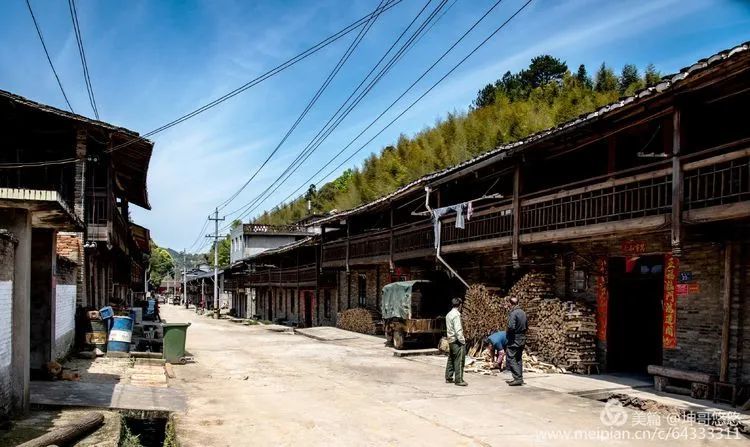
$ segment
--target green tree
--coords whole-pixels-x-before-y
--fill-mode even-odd
[[[652,86],[658,83],[661,79],[661,74],[658,72],[653,64],[649,63],[645,68],[644,77],[644,82],[646,86]]]
[[[480,108],[488,106],[494,104],[495,100],[496,87],[492,84],[488,84],[479,91],[476,98],[473,103],[473,107]]]
[[[617,90],[619,82],[617,77],[611,68],[607,67],[603,62],[596,74],[595,79],[595,90],[601,93],[608,92],[612,92]]]
[[[558,82],[562,81],[563,76],[568,70],[566,63],[549,55],[541,55],[532,59],[528,69],[522,72],[522,79],[532,88],[537,88],[553,82]]]
[[[164,278],[173,275],[175,270],[175,263],[168,251],[163,248],[159,247],[152,241],[150,241],[151,249],[151,256],[149,260],[149,282],[152,288],[158,288]]]
[[[643,87],[643,83],[641,79],[636,66],[632,64],[625,64],[623,67],[619,81],[619,91],[621,95],[631,95],[635,91]]]
[[[594,86],[591,79],[587,72],[585,65],[581,64],[578,69],[576,76],[576,80],[580,86],[590,89]]]

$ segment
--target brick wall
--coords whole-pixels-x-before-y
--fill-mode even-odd
[[[15,244],[11,238],[0,234],[0,420],[7,416],[10,410],[10,404],[12,392],[11,387],[12,334],[12,308],[13,286],[15,255]]]
[[[56,250],[57,254],[76,263],[79,267],[76,273],[76,306],[85,307],[87,302],[86,293],[85,267],[84,269],[85,254],[83,248],[83,234],[72,232],[58,232],[57,237],[57,243]]]

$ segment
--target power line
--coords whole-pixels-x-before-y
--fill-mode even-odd
[[[370,13],[352,23],[291,58],[222,96],[172,121],[142,135],[134,137],[127,141],[103,151],[109,153],[123,148],[140,141],[147,141],[148,137],[164,131],[196,116],[222,103],[294,65],[319,51],[364,25],[375,13]],[[0,163],[0,169],[11,167],[16,168],[31,166],[37,166],[27,163],[20,163],[6,164]],[[376,14],[381,14],[391,9],[404,0],[393,0]],[[78,161],[77,159],[64,159],[44,162],[48,164],[57,164],[72,163]]]
[[[431,13],[388,62],[368,85],[339,117],[339,114],[390,53],[430,4],[432,0],[428,0],[424,6],[388,49],[337,110],[289,166],[262,192],[252,200],[238,209],[231,211],[228,215],[243,211],[251,207],[267,193],[280,181],[279,185],[270,195],[294,173],[340,124],[364,98],[395,64],[405,52],[409,50],[425,28],[448,1],[443,0]],[[282,180],[286,174],[286,179]]]
[[[340,70],[347,61],[377,19],[379,15],[373,15],[368,21],[358,34],[342,56],[314,95],[310,100],[302,112],[288,130],[281,140],[246,182],[234,193],[226,200],[217,206],[222,208],[230,203],[255,179],[258,174],[268,163],[290,136],[318,100]],[[374,12],[382,11],[385,0],[381,0]]]
[[[94,94],[93,87],[91,81],[81,33],[75,4],[75,0],[68,0],[69,8],[75,36],[77,43],[83,71],[85,83],[90,103],[95,115],[96,119],[100,119],[97,105]]]
[[[457,40],[429,67],[397,98],[382,112],[343,148],[302,185],[280,203],[283,203],[296,193],[312,180],[353,144],[382,117],[397,103],[439,63],[469,34],[504,0],[498,0]],[[346,162],[384,131],[435,87],[473,53],[473,52],[463,59],[449,72],[429,89],[406,109],[368,141],[346,160]],[[247,216],[260,206],[270,195],[258,203],[250,210],[246,211]],[[276,186],[275,192],[281,185]],[[340,168],[343,163],[336,168]]]
[[[50,67],[56,79],[58,85],[68,107],[71,112],[75,113],[69,101],[60,79],[57,72],[51,59],[42,34],[34,14],[29,0],[26,1],[27,6],[41,43]]]
[[[485,44],[528,6],[533,0],[527,0],[520,8],[481,42],[468,54],[455,65],[426,91],[414,101],[378,132],[353,153],[337,166],[318,181],[318,186],[329,176],[339,169],[394,123],[427,95],[462,64]],[[361,135],[359,135],[327,163],[292,193],[284,199],[281,203],[287,200],[307,184],[335,159]],[[490,9],[490,11],[502,1],[500,0]],[[372,122],[377,121],[382,114]]]

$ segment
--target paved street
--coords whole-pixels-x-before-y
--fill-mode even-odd
[[[532,386],[509,388],[497,377],[468,375],[469,387],[461,388],[443,383],[442,359],[414,360],[394,357],[378,338],[363,336],[326,342],[284,332],[274,332],[260,326],[248,326],[210,319],[173,306],[163,306],[162,314],[168,322],[189,321],[188,348],[196,363],[175,367],[174,386],[184,388],[188,397],[188,412],[177,417],[177,432],[183,444],[188,446],[293,445],[404,445],[408,446],[505,445],[512,440],[517,445],[561,445],[559,441],[542,438],[556,430],[606,430],[600,419],[604,403]],[[666,443],[672,445],[708,445],[702,442],[681,440]],[[593,445],[601,441],[570,440],[562,444]],[[648,442],[631,440],[620,445],[644,445]],[[635,428],[627,424],[624,431],[636,437]],[[722,445],[731,445],[746,442],[731,440]],[[627,410],[632,420],[634,412]]]

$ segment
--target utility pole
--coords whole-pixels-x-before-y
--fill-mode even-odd
[[[187,299],[186,278],[186,253],[184,248],[183,250],[183,299],[185,304],[185,308],[188,309],[189,307]]]
[[[218,228],[219,221],[224,221],[226,218],[218,218],[218,207],[215,208],[214,217],[209,216],[208,219],[214,222],[215,226],[214,235],[207,235],[207,237],[214,237],[214,317],[219,320],[220,314],[218,292],[218,243],[219,239]]]

